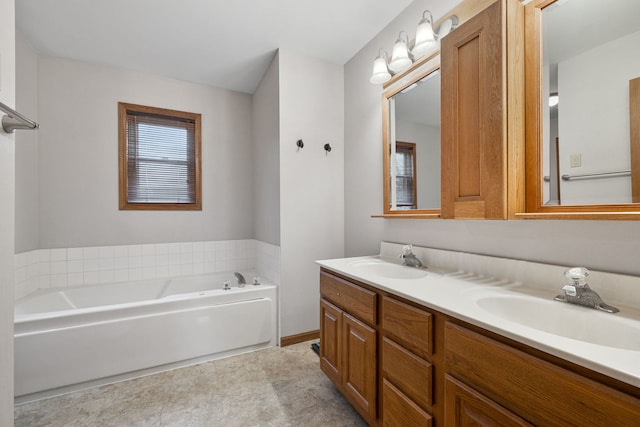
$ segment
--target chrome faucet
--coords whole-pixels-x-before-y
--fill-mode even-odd
[[[403,260],[403,265],[411,267],[420,268],[426,268],[413,252],[412,246],[411,244],[403,246],[400,256]]]
[[[246,281],[244,277],[241,273],[237,272],[234,272],[235,278],[236,276],[237,283],[239,287],[243,287],[246,285]]]
[[[619,309],[604,303],[600,296],[590,288],[586,281],[586,277],[590,274],[586,268],[580,267],[576,267],[570,269],[565,272],[565,277],[571,282],[562,287],[564,295],[558,295],[553,299],[560,301],[584,306],[615,314]]]

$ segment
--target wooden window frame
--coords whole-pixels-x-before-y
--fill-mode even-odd
[[[202,210],[201,171],[201,114],[119,102],[118,107],[118,128],[119,172],[119,210]],[[127,197],[129,182],[127,163],[127,115],[131,112],[170,118],[193,120],[195,129],[194,142],[195,184],[195,201],[191,203],[136,202],[129,202]]]
[[[412,158],[413,168],[411,177],[413,181],[412,189],[413,195],[413,205],[400,205],[396,203],[397,206],[402,206],[403,209],[397,209],[403,211],[407,211],[418,209],[417,192],[417,163],[416,159],[417,155],[416,143],[399,141],[396,141],[396,156],[399,150],[397,149],[401,147],[402,151],[410,152]],[[398,177],[396,172],[396,181]],[[397,187],[397,181],[396,183],[396,189]]]

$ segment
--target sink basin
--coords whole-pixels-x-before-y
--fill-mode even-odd
[[[476,303],[482,309],[494,316],[534,329],[563,337],[603,346],[621,349],[640,351],[640,321],[625,318],[618,315],[600,312],[592,309],[540,298],[515,295],[506,295],[502,296],[489,296],[478,299]]]
[[[427,276],[428,273],[424,270],[392,263],[381,261],[357,261],[351,265],[362,273],[388,278],[397,279],[418,279]]]

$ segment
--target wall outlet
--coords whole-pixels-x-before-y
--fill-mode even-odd
[[[577,167],[581,167],[581,154],[577,153],[579,154],[571,154],[570,157],[570,167],[573,168]]]

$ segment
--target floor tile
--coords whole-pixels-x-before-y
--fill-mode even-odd
[[[97,426],[204,427],[333,426],[367,426],[362,419],[319,369],[318,357],[310,348],[311,341],[282,348],[277,347],[236,356],[72,393],[15,407],[15,427],[54,427],[61,426],[93,427]]]

